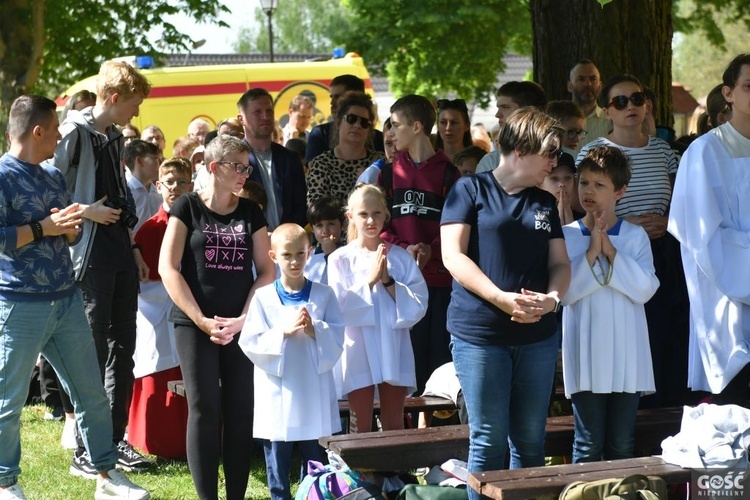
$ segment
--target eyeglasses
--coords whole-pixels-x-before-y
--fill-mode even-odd
[[[586,137],[587,133],[587,131],[583,129],[567,129],[566,132],[567,137],[569,140],[573,140],[577,138],[583,139],[582,138]]]
[[[184,189],[188,188],[191,183],[190,181],[182,180],[159,180],[160,184],[165,186],[170,190],[174,189],[175,187],[179,187],[180,189]]]
[[[361,128],[365,129],[369,129],[372,125],[372,121],[366,118],[351,113],[344,115],[343,119],[350,125],[356,124],[358,120]]]
[[[220,161],[216,163],[231,165],[236,173],[241,175],[246,173],[248,175],[252,174],[253,169],[253,165],[246,164],[239,162]]]
[[[454,100],[446,99],[438,99],[437,104],[438,110],[450,109],[454,109],[468,112],[468,109],[465,100],[461,99],[452,99]]]
[[[623,110],[628,106],[628,102],[632,102],[632,104],[638,107],[643,106],[646,101],[646,95],[642,92],[636,92],[629,96],[620,95],[613,97],[607,107],[613,107],[618,110]]]

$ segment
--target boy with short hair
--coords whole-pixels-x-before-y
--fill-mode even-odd
[[[453,164],[458,168],[462,175],[473,174],[475,173],[479,162],[487,153],[485,150],[478,146],[473,145],[462,149],[455,154],[452,159]]]
[[[391,217],[382,236],[384,240],[402,247],[411,253],[422,271],[429,290],[429,300],[427,312],[423,319],[411,329],[411,337],[414,354],[417,383],[417,394],[421,394],[430,375],[436,368],[452,360],[449,345],[450,338],[446,326],[446,314],[450,298],[451,276],[442,263],[440,247],[440,219],[446,194],[461,174],[442,151],[433,149],[430,134],[436,119],[436,110],[427,98],[417,95],[407,95],[397,100],[390,109],[392,128],[390,132],[396,151],[393,163],[384,165],[379,178],[379,184],[384,188],[390,207]]]
[[[499,87],[496,93],[497,102],[496,100],[497,110],[496,115],[500,129],[501,129],[511,114],[518,109],[531,106],[543,111],[546,107],[547,101],[546,95],[544,89],[538,83],[531,81],[512,81],[506,83]],[[499,165],[500,157],[500,152],[497,147],[495,150],[487,154],[479,163],[475,173],[494,170]]]
[[[175,397],[167,390],[167,382],[182,379],[174,339],[174,324],[168,320],[173,303],[165,289],[158,271],[158,260],[169,217],[168,212],[177,199],[183,194],[192,191],[192,165],[188,159],[174,157],[166,160],[158,168],[158,178],[156,186],[162,202],[155,214],[143,223],[135,238],[149,269],[149,280],[141,283],[138,298],[137,335],[134,359],[134,373],[135,379],[129,413],[128,437],[131,444],[150,454],[167,458],[182,458],[186,456],[187,404],[185,398]]]
[[[129,142],[124,148],[123,161],[131,173],[127,181],[134,200],[138,222],[132,230],[137,233],[143,223],[157,212],[162,202],[162,199],[154,183],[158,177],[159,167],[162,160],[157,145],[137,139]]]
[[[562,227],[572,270],[570,286],[563,300],[563,373],[566,396],[571,398],[575,417],[573,462],[585,462],[633,457],[635,419],[641,393],[651,393],[655,390],[648,331],[644,306],[658,288],[648,234],[640,227],[618,218],[615,213],[615,205],[624,194],[630,178],[630,167],[627,157],[616,147],[597,147],[591,149],[578,166],[579,196],[586,212],[584,218]]]
[[[254,409],[253,434],[264,441],[268,486],[272,499],[290,499],[290,476],[293,444],[298,443],[303,465],[310,459],[325,462],[325,453],[317,440],[322,436],[331,435],[341,430],[333,370],[343,351],[344,333],[343,319],[333,290],[326,285],[307,280],[303,273],[310,250],[309,238],[303,227],[286,222],[272,232],[270,256],[281,273],[274,283],[257,289],[251,301],[239,342],[240,347],[255,365],[254,386],[256,404]]]
[[[125,439],[129,405],[133,383],[133,356],[136,338],[136,316],[139,281],[147,279],[148,269],[138,247],[134,244],[132,226],[133,207],[128,203],[129,193],[121,160],[125,140],[117,126],[124,126],[138,113],[140,105],[150,92],[152,86],[136,69],[123,62],[108,61],[102,64],[97,80],[97,101],[95,106],[79,111],[70,111],[60,129],[62,137],[55,150],[54,164],[63,174],[74,201],[86,205],[80,241],[71,247],[76,283],[83,292],[87,318],[91,327],[110,403],[113,423],[113,440],[118,446],[119,466],[128,470],[149,468],[153,464],[135,451]],[[80,439],[70,470],[71,474],[91,478],[95,477],[95,471]]]
[[[314,238],[317,243],[315,247],[305,269],[305,276],[310,280],[327,284],[327,259],[332,252],[345,244],[341,237],[342,229],[346,219],[344,205],[340,199],[335,197],[324,197],[317,200],[310,205],[307,212],[308,223],[312,228]]]
[[[556,101],[551,101],[547,104],[546,113],[560,122],[561,127],[565,129],[565,134],[563,134],[563,150],[575,157],[580,150],[580,142],[588,134],[584,128],[586,121],[582,110],[575,102],[567,100],[558,100]]]

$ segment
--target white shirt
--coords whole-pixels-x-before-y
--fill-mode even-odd
[[[138,222],[133,230],[135,234],[145,221],[152,217],[157,212],[163,201],[161,196],[152,182],[147,189],[135,176],[131,175],[127,181],[135,202],[136,210],[136,214],[138,218]]]

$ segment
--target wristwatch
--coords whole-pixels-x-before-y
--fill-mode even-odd
[[[561,310],[561,302],[560,298],[555,295],[552,295],[552,297],[555,301],[555,305],[552,311],[551,312],[556,314],[557,313]]]

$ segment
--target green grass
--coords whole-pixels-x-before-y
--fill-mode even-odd
[[[22,472],[19,481],[29,499],[63,500],[92,498],[96,482],[71,476],[68,472],[72,456],[72,451],[63,449],[60,444],[60,438],[63,426],[62,422],[45,421],[43,417],[46,407],[42,406],[26,406],[22,414],[22,453],[21,466]],[[197,498],[186,462],[161,463],[152,473],[127,473],[131,480],[143,487],[151,493],[151,498],[157,500],[172,500]],[[264,459],[261,452],[254,455],[250,480],[245,498],[253,500],[268,499],[269,495],[266,487]],[[224,499],[223,475],[220,470],[219,496]]]

